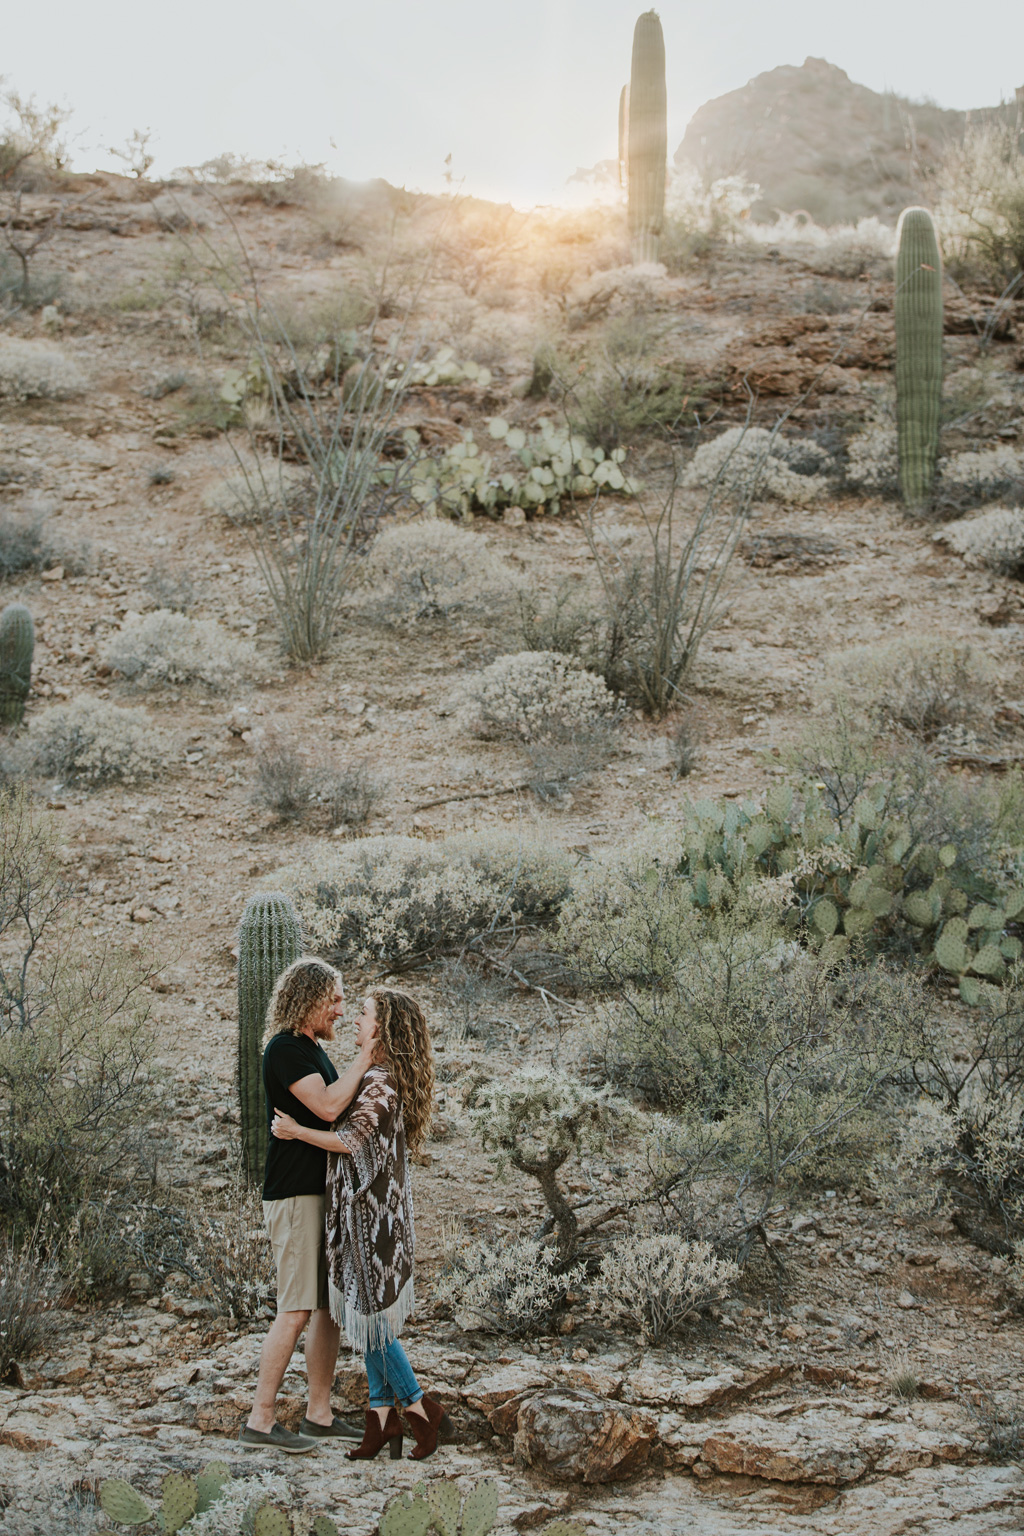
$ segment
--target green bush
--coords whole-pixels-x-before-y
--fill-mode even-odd
[[[18,1240],[31,1234],[50,1251],[65,1252],[83,1208],[145,1178],[152,1159],[148,1123],[153,1104],[150,1063],[152,1041],[148,1018],[147,968],[123,951],[90,944],[78,927],[78,907],[65,877],[53,826],[34,812],[22,791],[0,790],[0,1001],[0,1226]]]
[[[1000,983],[1021,953],[1021,941],[1007,929],[1024,910],[1024,888],[1016,861],[999,860],[976,826],[959,833],[949,806],[894,769],[887,777],[867,778],[840,808],[825,781],[778,782],[767,792],[764,805],[697,801],[681,829],[654,828],[627,850],[592,865],[581,876],[560,920],[562,940],[586,977],[599,984],[662,983],[698,921],[708,929],[740,899],[772,901],[776,936],[839,954],[891,953],[959,979],[963,999],[975,1004],[992,984]]]

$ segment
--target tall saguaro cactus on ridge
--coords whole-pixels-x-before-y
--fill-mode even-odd
[[[913,207],[903,210],[898,225],[894,301],[896,401],[900,491],[908,507],[922,507],[932,493],[938,450],[943,363],[942,358],[943,314],[941,258],[932,217],[926,209]]]
[[[641,15],[635,24],[628,98],[626,149],[628,173],[628,222],[633,262],[637,264],[657,261],[664,212],[667,153],[667,104],[665,50],[662,27],[657,13],[652,10]]]
[[[32,664],[34,651],[34,625],[30,611],[24,605],[15,603],[6,606],[0,614],[0,725],[19,725],[23,718],[26,700],[30,689]]]
[[[301,953],[301,927],[295,908],[286,894],[273,892],[254,896],[246,904],[238,932],[238,1078],[243,1168],[248,1182],[255,1184],[263,1181],[268,1143],[268,1130],[262,1072],[262,1047],[267,1007],[277,978]]]
[[[620,188],[626,188],[628,180],[628,170],[627,166],[628,144],[629,85],[625,84],[622,88],[620,93],[618,115],[618,176]]]

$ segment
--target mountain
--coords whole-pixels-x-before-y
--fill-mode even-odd
[[[934,165],[946,140],[962,136],[967,118],[987,117],[1008,109],[985,109],[972,115],[875,91],[851,81],[845,71],[823,59],[808,57],[801,66],[783,66],[759,75],[740,88],[704,104],[691,120],[674,158],[680,169],[689,163],[708,181],[737,174],[762,187],[762,198],[751,211],[757,219],[770,219],[778,212],[806,211],[820,224],[851,222],[870,214],[894,223],[903,207],[920,199],[920,174]]]

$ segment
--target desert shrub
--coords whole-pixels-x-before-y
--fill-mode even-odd
[[[899,478],[896,430],[874,423],[851,437],[847,444],[846,479],[851,485],[888,496],[898,494]]]
[[[672,433],[688,405],[695,408],[704,394],[701,384],[690,381],[676,359],[669,363],[664,358],[670,327],[652,314],[647,298],[634,297],[632,304],[606,322],[597,339],[589,345],[581,362],[557,365],[555,376],[564,394],[574,429],[609,455],[641,435]]]
[[[45,518],[39,515],[17,516],[5,512],[0,515],[0,576],[7,578],[29,570],[43,569],[51,564],[53,547],[47,535]]]
[[[511,586],[511,573],[502,560],[492,551],[484,536],[437,518],[425,517],[382,530],[371,546],[361,573],[361,582],[375,605],[387,616],[401,620],[448,614],[454,609],[487,604],[490,608]]]
[[[392,835],[356,839],[336,847],[319,846],[301,865],[284,870],[275,880],[293,897],[312,944],[344,962],[406,966],[475,944],[491,933],[506,933],[551,920],[570,887],[572,862],[568,855],[547,845],[522,841],[513,833],[460,834],[432,842]]]
[[[520,1239],[493,1244],[482,1241],[459,1250],[434,1290],[438,1302],[451,1308],[460,1327],[501,1333],[516,1337],[529,1337],[547,1330],[559,1305],[585,1280],[585,1265],[565,1270],[561,1267],[555,1249],[536,1240]]]
[[[861,714],[879,728],[902,729],[928,741],[948,726],[972,726],[983,721],[993,698],[997,669],[989,659],[970,645],[953,643],[938,636],[906,636],[878,645],[853,647],[828,659],[824,694]]]
[[[678,1235],[661,1233],[645,1236],[631,1233],[616,1239],[602,1259],[592,1294],[599,1311],[607,1320],[639,1333],[645,1344],[657,1344],[699,1313],[701,1308],[728,1295],[729,1286],[740,1274],[737,1264],[717,1257],[709,1243],[681,1240]]]
[[[0,1181],[0,1226],[17,1244],[29,1238],[48,1254],[61,1254],[84,1203],[151,1173],[148,1122],[154,1105],[150,1073],[152,1038],[148,1022],[149,968],[123,950],[89,942],[78,927],[79,907],[65,878],[54,826],[34,812],[23,791],[0,790],[0,1144],[3,1150],[3,1177]]]
[[[215,619],[196,620],[168,609],[161,609],[130,621],[109,641],[104,659],[111,668],[140,687],[161,684],[198,684],[212,691],[220,691],[253,675],[256,670],[256,656],[251,644],[231,638]]]
[[[142,708],[122,708],[109,701],[82,697],[68,704],[51,706],[33,719],[28,727],[26,748],[29,759],[39,772],[92,787],[114,782],[131,784],[164,772],[175,753],[173,737],[153,723]]]
[[[698,448],[683,477],[683,485],[689,488],[714,489],[757,497],[776,499],[791,505],[810,505],[828,491],[828,474],[832,466],[831,456],[811,439],[786,441],[778,434],[759,427],[732,427]]]
[[[388,781],[374,770],[368,761],[354,760],[346,765],[323,767],[317,775],[314,786],[314,802],[326,811],[329,826],[357,828],[365,824],[388,791]]]
[[[226,1210],[219,1214],[211,1213],[208,1206],[197,1201],[191,1207],[190,1257],[201,1284],[223,1312],[241,1322],[255,1320],[264,1314],[275,1287],[274,1257],[265,1227],[259,1190],[240,1181],[225,1191]]]
[[[234,470],[224,475],[207,489],[203,497],[203,504],[211,514],[222,517],[235,524],[248,524],[297,510],[308,490],[308,475],[296,466],[277,462],[266,457],[253,454],[243,458]]]
[[[951,140],[935,173],[939,194],[936,207],[936,222],[946,260],[963,270],[980,267],[1005,284],[1024,267],[1024,155],[1021,151],[1019,131],[1010,121],[970,123],[961,141]]]
[[[508,738],[528,742],[541,741],[550,736],[584,728],[613,717],[616,703],[603,680],[586,671],[575,659],[553,652],[521,652],[502,657],[463,685],[464,703],[459,713],[460,724],[482,738]]]
[[[977,516],[946,525],[934,535],[936,540],[945,543],[963,558],[967,565],[985,567],[1005,576],[1024,577],[1024,509],[995,508]]]
[[[0,339],[0,398],[17,401],[36,399],[64,400],[82,393],[86,386],[86,379],[79,366],[54,343],[2,335]]]
[[[948,508],[952,512],[961,512],[982,502],[1020,499],[1024,494],[1024,454],[1006,443],[993,447],[950,455],[940,459],[934,495],[935,506],[939,509]]]
[[[286,821],[298,819],[310,809],[315,791],[313,772],[308,761],[294,746],[288,738],[276,732],[271,731],[263,734],[256,744],[254,755],[256,770],[253,793],[255,803]]]
[[[614,752],[616,743],[616,728],[611,721],[598,720],[582,727],[562,726],[522,745],[527,765],[526,783],[542,801],[559,801],[573,786],[585,784],[605,766]]]
[[[387,790],[387,781],[376,774],[369,763],[359,760],[340,766],[326,766],[310,762],[298,752],[287,738],[276,732],[268,731],[260,739],[255,749],[256,776],[253,793],[254,802],[271,811],[283,820],[294,820],[312,812],[322,812],[331,828],[343,826],[355,827],[363,825]]]
[[[820,226],[800,214],[783,213],[771,224],[749,223],[743,226],[745,238],[775,248],[820,276],[852,279],[867,274],[882,275],[890,271],[894,249],[894,230],[874,216],[863,218],[855,225]]]
[[[151,568],[145,580],[144,586],[153,608],[186,615],[196,600],[196,588],[190,573],[186,570],[172,567],[159,560]]]
[[[39,1253],[27,1238],[19,1244],[8,1236],[0,1236],[0,1380],[6,1380],[12,1367],[36,1353],[45,1340],[55,1332],[55,1309],[62,1296],[64,1288],[56,1261]]]

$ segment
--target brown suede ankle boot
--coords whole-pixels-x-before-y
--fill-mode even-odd
[[[453,1438],[454,1431],[449,1416],[441,1404],[424,1395],[419,1402],[426,1416],[406,1410],[405,1414],[406,1422],[411,1430],[416,1444],[411,1454],[413,1459],[423,1459],[433,1454],[437,1446],[439,1435],[443,1439]]]
[[[402,1422],[393,1406],[383,1427],[376,1409],[367,1409],[365,1427],[363,1439],[359,1445],[346,1453],[349,1459],[373,1459],[385,1444],[389,1445],[390,1459],[399,1459],[402,1453],[403,1437]]]

